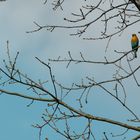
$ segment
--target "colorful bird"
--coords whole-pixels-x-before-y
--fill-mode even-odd
[[[136,34],[132,34],[131,43],[132,50],[134,51],[134,57],[137,58],[137,52],[139,44],[139,40]]]

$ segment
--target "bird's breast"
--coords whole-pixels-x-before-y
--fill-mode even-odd
[[[138,40],[138,38],[136,37],[132,37],[131,42],[137,42]]]

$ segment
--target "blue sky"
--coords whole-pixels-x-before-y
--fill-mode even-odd
[[[63,12],[59,10],[54,12],[52,10],[48,5],[43,5],[43,1],[31,0],[30,1],[26,0],[23,1],[19,0],[10,0],[12,1],[0,2],[0,47],[1,45],[0,59],[1,59],[0,63],[2,66],[2,60],[7,58],[6,53],[6,41],[9,40],[10,50],[11,55],[13,58],[17,51],[21,52],[20,53],[19,58],[17,64],[20,69],[34,79],[37,80],[40,78],[43,79],[47,77],[45,68],[35,60],[36,56],[43,60],[47,62],[48,58],[56,58],[61,55],[63,58],[67,57],[68,51],[71,51],[72,55],[76,57],[80,58],[80,52],[82,52],[85,58],[95,60],[103,60],[105,55],[109,58],[116,58],[114,51],[115,49],[122,51],[130,50],[130,37],[133,32],[137,33],[138,24],[136,24],[135,28],[133,27],[128,28],[122,35],[112,39],[109,46],[107,53],[105,53],[105,44],[107,44],[107,41],[92,41],[82,40],[82,38],[74,37],[68,35],[74,31],[69,31],[58,29],[57,28],[54,32],[50,33],[45,30],[36,33],[30,34],[25,33],[37,27],[32,23],[35,21],[43,25],[48,24],[63,24],[62,20],[63,15],[69,16],[68,12],[71,8],[63,9],[67,12]],[[26,140],[38,140],[38,130],[32,127],[30,125],[42,122],[41,120],[41,116],[47,106],[46,104],[42,103],[36,102],[28,108],[27,105],[31,102],[28,100],[26,100],[16,97],[9,96],[4,94],[0,96],[0,108],[1,112],[0,119],[0,139],[5,140]],[[62,65],[59,63],[52,63],[51,65],[54,73],[59,82],[69,85],[75,81],[79,82],[82,75],[84,79],[87,76],[93,76],[100,81],[100,80],[113,77],[109,73],[112,73],[115,71],[112,67],[102,69],[102,66],[92,65],[84,65],[80,64],[76,65],[72,65],[66,70],[66,65]],[[122,120],[122,117],[125,122],[125,116],[129,116],[131,117],[129,113],[119,105],[119,103],[114,100],[109,96],[103,93],[101,90],[95,89],[92,93],[91,97],[89,100],[89,106],[85,105],[84,110],[90,113],[99,116],[103,114],[104,117],[113,117],[118,120]],[[136,86],[132,78],[130,78],[125,84],[126,84],[128,96],[127,101],[128,105],[140,116],[139,107],[138,109],[140,95],[138,94],[139,90]],[[56,136],[49,129],[44,129],[43,134],[48,136],[51,140]],[[22,87],[11,86],[6,88],[13,91],[21,91],[25,92]],[[74,99],[65,98],[68,103],[74,102],[73,105],[77,104]],[[102,130],[102,125],[96,122],[94,126],[98,125],[98,129]],[[135,67],[139,62],[139,55],[138,59],[133,63]],[[112,126],[106,124],[106,129],[112,129]],[[77,7],[79,3],[75,3],[73,9]],[[94,28],[95,32],[99,27],[98,26]],[[98,130],[95,130],[95,132],[98,136]],[[115,114],[113,115],[114,108],[116,110]],[[89,36],[93,34],[92,32],[89,32]],[[140,80],[140,75],[136,77]],[[80,126],[81,122],[79,121],[78,125]],[[104,108],[108,108],[107,112]],[[75,122],[71,125],[75,126]],[[70,4],[67,2],[66,6]],[[63,138],[59,137],[58,140]],[[75,97],[78,95],[72,95]],[[49,89],[52,87],[48,87]],[[116,128],[117,130],[120,128]]]

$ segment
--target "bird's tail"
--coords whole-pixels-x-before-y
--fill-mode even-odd
[[[135,49],[134,53],[134,57],[137,58],[137,51]]]

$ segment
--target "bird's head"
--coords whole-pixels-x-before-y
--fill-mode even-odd
[[[136,35],[137,34],[132,34],[132,37],[135,37]]]

